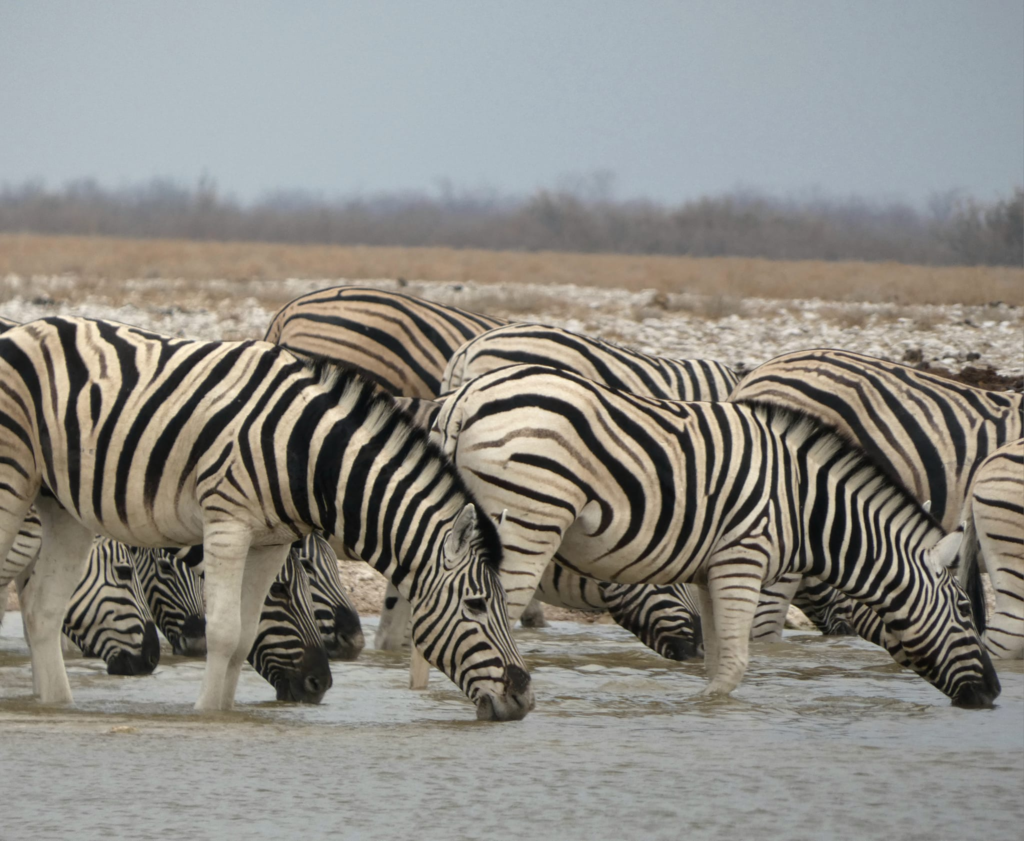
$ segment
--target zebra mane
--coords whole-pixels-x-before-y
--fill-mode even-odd
[[[374,428],[390,426],[392,431],[400,430],[403,437],[422,449],[430,460],[449,466],[447,498],[459,495],[476,506],[478,516],[473,545],[484,563],[495,572],[499,571],[503,555],[501,542],[495,524],[483,510],[451,461],[430,437],[429,431],[416,424],[390,393],[375,384],[357,369],[346,366],[324,357],[310,357],[302,359],[320,386],[328,390],[339,402],[346,401],[361,409]]]
[[[901,479],[882,464],[857,441],[845,432],[829,424],[813,414],[797,409],[761,401],[736,400],[736,405],[745,405],[763,414],[769,426],[783,426],[789,440],[799,442],[803,448],[819,447],[819,457],[827,458],[839,453],[849,456],[851,470],[865,470],[875,475],[871,481],[873,485],[884,484],[892,488],[907,506],[917,509],[934,527],[944,534],[944,530],[938,520],[922,504],[907,487]]]

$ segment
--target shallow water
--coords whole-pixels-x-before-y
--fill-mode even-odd
[[[1003,692],[994,711],[958,711],[936,690],[865,642],[789,633],[783,643],[754,645],[748,677],[730,700],[693,698],[703,685],[702,665],[665,662],[615,626],[556,623],[549,629],[516,632],[534,680],[538,708],[521,723],[476,723],[473,709],[453,685],[434,671],[426,693],[407,691],[407,657],[369,650],[355,663],[334,664],[335,685],[318,708],[275,703],[272,689],[247,667],[240,680],[237,711],[204,717],[193,712],[204,664],[166,654],[153,677],[111,678],[97,661],[68,659],[75,707],[46,709],[35,701],[17,613],[0,629],[0,839],[44,838],[346,838],[488,839],[497,837],[606,839],[853,839],[860,838],[1020,840],[1024,829],[1024,672],[1020,662],[999,665]]]

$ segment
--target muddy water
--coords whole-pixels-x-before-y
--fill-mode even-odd
[[[436,672],[426,693],[410,693],[403,656],[370,651],[358,663],[336,665],[334,687],[319,708],[276,704],[271,689],[249,669],[241,676],[237,712],[201,717],[190,708],[198,694],[202,664],[166,655],[156,674],[147,678],[112,678],[92,661],[68,660],[76,707],[47,710],[32,700],[27,654],[14,613],[0,633],[0,839],[210,838],[627,839],[851,839],[860,838],[1020,840],[1024,829],[1024,677],[1020,663],[1000,666],[1004,691],[994,712],[954,710],[938,692],[864,642],[793,634],[780,644],[754,646],[749,676],[732,699],[713,701],[692,697],[704,685],[700,665],[672,664],[647,651],[616,627],[558,623],[550,629],[516,633],[534,678],[539,707],[522,723],[480,724],[459,692]]]

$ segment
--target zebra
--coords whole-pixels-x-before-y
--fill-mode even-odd
[[[307,571],[316,621],[328,655],[332,659],[348,661],[355,660],[364,647],[365,641],[358,613],[343,589],[338,569],[338,559],[329,542],[320,535],[314,532],[292,545],[291,554]]]
[[[535,594],[542,602],[571,609],[596,612],[607,611],[617,624],[634,634],[647,646],[667,659],[685,661],[703,654],[703,645],[699,603],[689,587],[680,584],[639,586],[589,579],[574,572],[563,564],[551,563],[545,570]]]
[[[932,514],[947,532],[957,527],[973,474],[983,459],[1003,445],[1024,435],[1024,395],[981,390],[899,364],[842,350],[820,349],[783,354],[748,373],[729,397],[730,402],[767,402],[809,413],[855,440],[887,473],[909,489],[920,502],[929,502]],[[782,581],[770,588],[775,604],[767,600],[755,623],[758,638],[772,638],[781,632],[782,620],[796,581]],[[975,600],[976,621],[982,621],[985,607]]]
[[[526,610],[538,601],[557,607],[586,612],[607,612],[615,622],[638,637],[644,644],[668,660],[684,661],[699,656],[704,653],[698,605],[688,587],[681,585],[624,585],[589,579],[575,573],[562,564],[554,562],[548,565]],[[408,642],[409,607],[390,587],[385,595],[385,605],[374,646],[382,650],[396,650]],[[413,681],[414,688],[422,688],[422,679]]]
[[[202,656],[206,655],[205,616],[202,579],[193,567],[199,562],[198,556],[190,557],[190,553],[179,553],[161,548],[133,548],[132,561],[139,579],[145,600],[158,628],[170,645],[174,654],[184,656]]]
[[[262,607],[256,637],[247,659],[257,672],[275,688],[278,700],[318,704],[332,684],[327,654],[314,613],[309,577],[301,556],[293,548],[273,583]],[[203,546],[199,545],[180,552],[163,549],[136,549],[134,561],[140,570],[146,594],[163,633],[176,653],[188,656],[206,652],[202,569],[204,558]]]
[[[964,581],[974,581],[970,568],[982,561],[990,576],[995,592],[995,611],[984,633],[984,640],[992,656],[1003,659],[1024,659],[1024,437],[1000,447],[978,465],[962,516],[965,526],[965,535],[961,553],[961,576]]]
[[[606,581],[666,583],[691,580],[699,584],[709,694],[728,694],[739,684],[747,667],[750,630],[762,584],[790,571],[813,574],[879,613],[913,669],[962,707],[988,707],[1000,691],[995,670],[974,629],[966,596],[950,572],[962,536],[945,534],[928,512],[849,441],[809,415],[767,405],[665,401],[610,390],[577,375],[540,366],[521,365],[497,370],[469,382],[446,400],[436,421],[441,442],[486,512],[506,512],[500,532],[505,556],[501,569],[512,620],[520,613],[555,551],[577,571]]]
[[[547,364],[578,367],[609,380],[610,384],[681,399],[725,399],[738,376],[720,363],[701,360],[663,360],[552,327],[517,324],[406,295],[359,287],[337,287],[298,297],[274,317],[265,338],[306,356],[321,357],[355,368],[398,397],[399,405],[416,421],[428,429],[440,405],[430,400],[450,388],[445,384],[457,369],[460,380],[468,369],[497,353],[514,353],[517,345],[529,342],[535,362],[541,353]],[[676,660],[697,654],[700,644],[699,617],[688,610],[693,601],[682,592],[673,594],[662,588],[632,593],[620,584],[614,599],[604,605],[604,599],[593,596],[617,620],[628,621],[627,628],[655,650]],[[388,587],[375,641],[377,649],[396,649],[405,642],[408,612],[392,586]],[[525,626],[544,622],[537,602],[521,618]],[[668,632],[673,626],[680,633],[676,639]],[[561,570],[561,576],[572,577],[571,571]],[[555,593],[553,604],[562,603]]]
[[[47,586],[38,590],[36,610],[27,612],[36,692],[43,702],[71,702],[71,691],[59,652],[59,620],[95,531],[137,547],[204,545],[207,661],[197,709],[227,709],[232,705],[239,672],[255,637],[260,608],[295,539],[317,529],[337,548],[366,560],[395,583],[412,604],[415,645],[475,703],[478,719],[522,719],[534,705],[531,682],[510,634],[498,569],[502,551],[495,524],[481,514],[457,471],[377,388],[332,366],[311,366],[282,348],[258,342],[202,342],[164,337],[122,324],[81,318],[51,317],[8,330],[0,339],[0,556],[5,555],[29,506],[35,501],[44,529],[37,570]]]
[[[302,356],[330,359],[338,364],[355,369],[391,394],[428,399],[438,396],[441,375],[449,358],[464,342],[493,327],[506,324],[506,320],[466,311],[404,294],[357,286],[341,286],[320,290],[296,298],[278,312],[269,327],[264,339]]]
[[[127,546],[98,537],[91,546],[85,570],[72,595],[63,619],[62,632],[86,657],[103,659],[107,666],[108,674],[124,676],[151,674],[159,662],[160,650],[155,625],[141,600]],[[0,568],[0,590],[6,603],[6,590],[11,579],[15,582],[19,598],[24,603],[31,603],[35,594],[33,568],[42,540],[42,524],[34,511],[30,510],[22,523],[14,545]]]
[[[271,585],[260,615],[256,637],[247,659],[254,669],[276,689],[277,700],[317,704],[332,684],[332,676],[319,625],[315,617],[309,576],[297,553],[289,552],[282,568]]]

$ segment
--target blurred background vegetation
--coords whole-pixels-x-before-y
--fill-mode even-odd
[[[328,199],[309,193],[281,192],[247,204],[220,193],[213,179],[203,178],[194,187],[159,179],[137,186],[107,188],[87,179],[52,188],[36,182],[0,188],[0,233],[11,233],[343,245],[435,247],[535,252],[547,251],[714,257],[754,257],[785,260],[882,261],[942,266],[1024,266],[1024,189],[1016,188],[1009,197],[985,202],[956,191],[936,195],[924,210],[902,203],[811,196],[785,200],[745,190],[670,206],[649,201],[613,199],[610,174],[599,173],[524,197],[503,196],[489,190],[459,191],[444,182],[432,193],[379,194]]]

